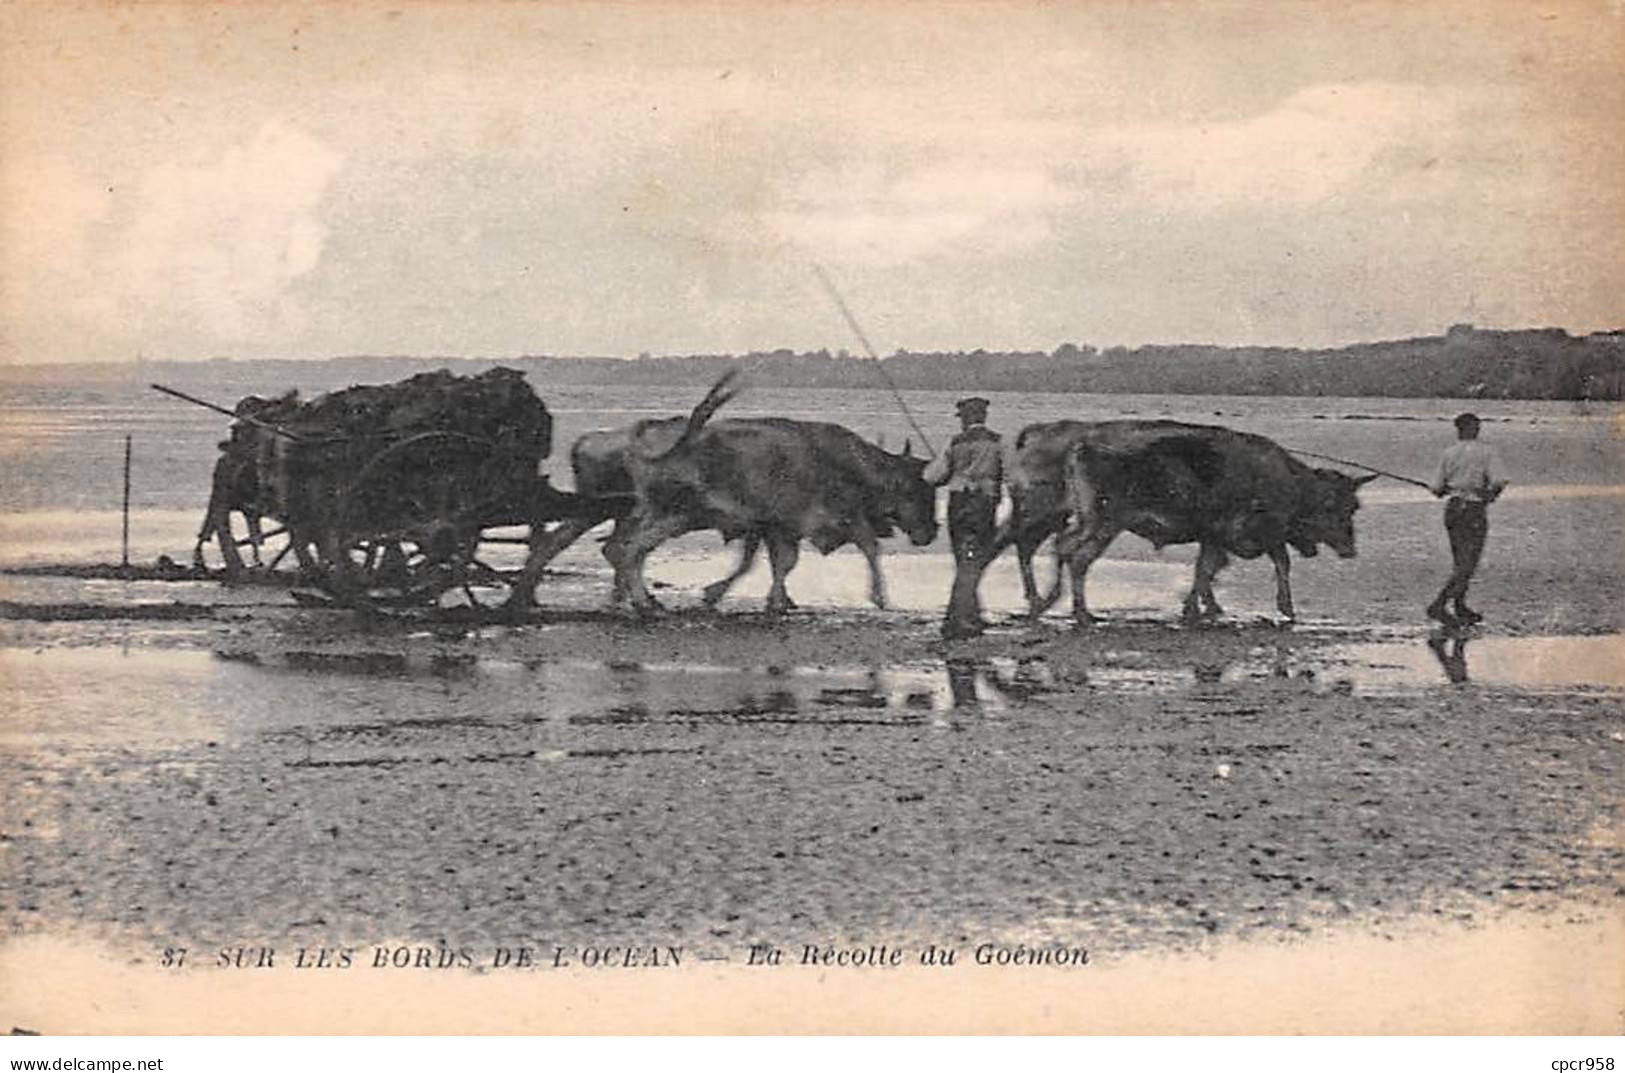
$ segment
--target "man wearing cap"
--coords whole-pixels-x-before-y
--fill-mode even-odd
[[[1448,626],[1473,625],[1483,620],[1481,615],[1466,605],[1465,597],[1482,553],[1487,533],[1487,506],[1499,496],[1508,483],[1494,450],[1479,441],[1480,419],[1470,412],[1455,417],[1458,441],[1444,452],[1436,477],[1429,488],[1435,496],[1446,498],[1445,524],[1453,560],[1452,574],[1434,601],[1425,609],[1428,616]]]
[[[996,532],[995,516],[1001,493],[1003,472],[1003,439],[985,426],[989,402],[983,397],[961,399],[955,406],[963,428],[952,440],[947,449],[927,466],[922,477],[931,484],[948,486],[948,526],[956,567],[955,582],[942,632],[947,637],[974,636],[985,627],[974,586],[979,578],[979,562],[991,546]]]

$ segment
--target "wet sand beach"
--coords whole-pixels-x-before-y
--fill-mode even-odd
[[[730,984],[758,946],[1025,948],[1087,951],[1093,977],[1068,976],[1067,989],[1179,979],[1211,1010],[1225,974],[1281,956],[1305,974],[1355,955],[1405,977],[1393,949],[1453,951],[1410,971],[1420,990],[1512,981],[1461,967],[1503,937],[1547,934],[1577,980],[1619,991],[1609,952],[1625,894],[1620,808],[1625,776],[1625,684],[1615,536],[1625,500],[1594,478],[1581,485],[1529,484],[1495,510],[1489,560],[1474,597],[1489,621],[1463,634],[1431,631],[1418,614],[1444,563],[1436,505],[1404,489],[1374,487],[1360,516],[1361,556],[1297,561],[1293,577],[1301,621],[1278,621],[1267,564],[1238,563],[1220,577],[1225,619],[1196,629],[1177,622],[1191,555],[1124,540],[1089,576],[1098,627],[1074,631],[1061,610],[1035,624],[1024,619],[1014,562],[1001,559],[983,586],[993,628],[982,639],[946,645],[936,635],[950,568],[943,548],[891,550],[885,566],[893,610],[870,609],[859,555],[805,556],[790,585],[801,611],[766,616],[760,566],[715,612],[698,609],[698,589],[732,561],[713,535],[684,538],[656,554],[649,573],[671,614],[645,623],[605,607],[610,581],[594,534],[560,556],[538,592],[540,610],[517,622],[463,610],[371,616],[301,605],[285,589],[146,570],[131,580],[86,565],[109,558],[105,517],[27,508],[6,515],[0,594],[1,751],[0,964],[106,957],[137,981],[163,950],[311,949],[468,951],[471,972],[493,947],[683,949],[709,993],[794,1003],[795,984]],[[1277,978],[1281,1026],[1414,1027],[1432,1008],[1425,993],[1314,1020]],[[185,563],[195,514],[161,507],[138,516],[142,566],[159,550]],[[1166,1006],[1116,1004],[1088,992],[1101,1026],[1205,1025]],[[1590,996],[1528,1023],[1617,1030],[1618,1005]],[[163,986],[245,986],[206,963]],[[1537,1011],[1551,980],[1521,970]]]

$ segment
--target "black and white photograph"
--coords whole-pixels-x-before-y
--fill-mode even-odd
[[[1619,2],[805,2],[19,3],[0,5],[0,1031],[53,1035],[516,1034],[1617,1035],[1625,1020],[1625,6]]]

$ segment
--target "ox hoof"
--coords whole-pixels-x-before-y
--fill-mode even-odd
[[[1093,627],[1100,621],[1095,615],[1086,612],[1073,614],[1073,624],[1076,629],[1088,629]]]
[[[702,591],[701,603],[705,609],[715,609],[727,591],[727,587],[715,586],[708,586]]]
[[[975,638],[981,636],[986,628],[986,622],[979,620],[970,621],[948,621],[943,624],[940,631],[942,639],[951,641]]]

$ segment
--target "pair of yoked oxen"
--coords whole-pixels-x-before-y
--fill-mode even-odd
[[[1220,427],[1159,420],[1061,421],[1029,425],[1018,434],[1006,474],[1013,506],[987,555],[958,565],[947,621],[963,633],[980,625],[975,593],[982,573],[1002,549],[1016,545],[1025,595],[1035,617],[1057,601],[1063,573],[1070,573],[1075,621],[1092,622],[1083,590],[1088,568],[1119,534],[1130,531],[1156,545],[1199,543],[1194,583],[1182,609],[1187,622],[1220,613],[1212,582],[1231,555],[1249,559],[1268,554],[1275,568],[1279,611],[1294,618],[1288,547],[1313,557],[1323,543],[1344,558],[1355,555],[1356,488],[1370,479],[1307,466],[1267,438]],[[616,569],[615,598],[642,612],[657,607],[643,580],[644,560],[657,545],[688,531],[716,529],[725,539],[745,542],[737,569],[704,589],[704,603],[714,606],[767,545],[772,571],[768,610],[793,607],[784,584],[805,539],[823,554],[852,543],[869,561],[870,597],[879,608],[887,605],[879,561],[879,540],[900,530],[919,546],[936,539],[936,490],[922,478],[924,463],[910,453],[890,454],[837,424],[770,418],[710,419],[733,394],[724,380],[688,416],[641,422],[626,429],[588,434],[575,443],[571,459],[579,492],[623,496],[635,502],[603,549]],[[1056,535],[1057,575],[1048,592],[1040,593],[1031,564],[1039,546]]]

